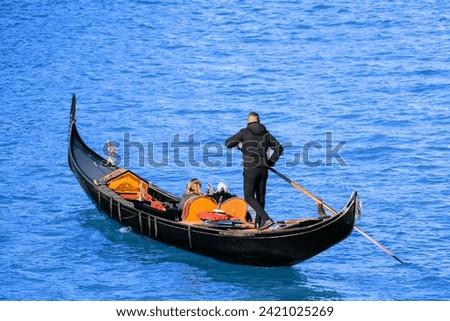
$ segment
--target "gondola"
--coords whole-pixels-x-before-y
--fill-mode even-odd
[[[357,193],[353,192],[347,203],[342,210],[332,215],[316,214],[309,218],[296,218],[278,222],[263,230],[255,228],[253,223],[246,221],[247,207],[245,201],[238,197],[233,197],[220,204],[208,195],[188,201],[182,211],[177,208],[180,198],[143,179],[131,171],[114,165],[110,160],[100,156],[85,144],[80,136],[76,123],[76,98],[73,94],[70,118],[68,158],[69,165],[83,189],[98,209],[124,226],[129,227],[136,233],[151,239],[189,251],[230,263],[258,266],[290,266],[306,260],[315,256],[340,242],[350,235],[353,229],[358,205]]]

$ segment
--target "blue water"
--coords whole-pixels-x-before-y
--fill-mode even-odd
[[[0,300],[450,300],[450,219],[449,214],[450,144],[450,2],[437,0],[419,1],[253,1],[9,1],[0,3],[0,171],[1,175],[0,274]],[[242,195],[242,173],[238,153],[226,154],[222,142],[244,125],[249,111],[259,111],[262,121],[287,148],[276,168],[338,210],[343,206],[353,190],[357,190],[363,202],[363,216],[356,224],[404,261],[403,266],[355,231],[345,241],[306,262],[285,268],[261,268],[228,264],[173,248],[131,233],[96,210],[79,185],[67,164],[67,128],[72,92],[78,96],[78,127],[85,141],[100,154],[106,139],[116,142],[122,163],[156,184],[176,194],[181,194],[188,179],[195,176],[205,184],[227,183],[232,191]],[[274,219],[297,218],[316,215],[314,202],[273,174],[269,177],[267,210]],[[188,142],[191,134],[194,140],[176,153],[171,147],[177,136],[181,142]],[[219,157],[202,158],[207,150]],[[129,137],[129,148],[125,151],[124,137]]]

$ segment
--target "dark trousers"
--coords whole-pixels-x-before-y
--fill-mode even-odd
[[[245,201],[256,211],[255,223],[265,222],[269,218],[268,214],[264,211],[266,188],[266,184],[268,176],[268,169],[265,167],[256,167],[254,168],[246,168],[243,173],[244,179],[244,193]]]

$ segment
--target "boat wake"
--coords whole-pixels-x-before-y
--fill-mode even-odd
[[[119,229],[119,232],[123,234],[130,233],[132,232],[132,227],[128,226],[127,227],[123,227]]]

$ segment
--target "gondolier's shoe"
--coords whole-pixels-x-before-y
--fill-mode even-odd
[[[275,222],[271,219],[269,219],[267,220],[260,225],[259,229],[262,230],[266,229],[273,225],[274,223]]]
[[[263,222],[262,221],[261,217],[255,217],[255,224],[254,224],[256,229],[259,229],[261,226]]]

